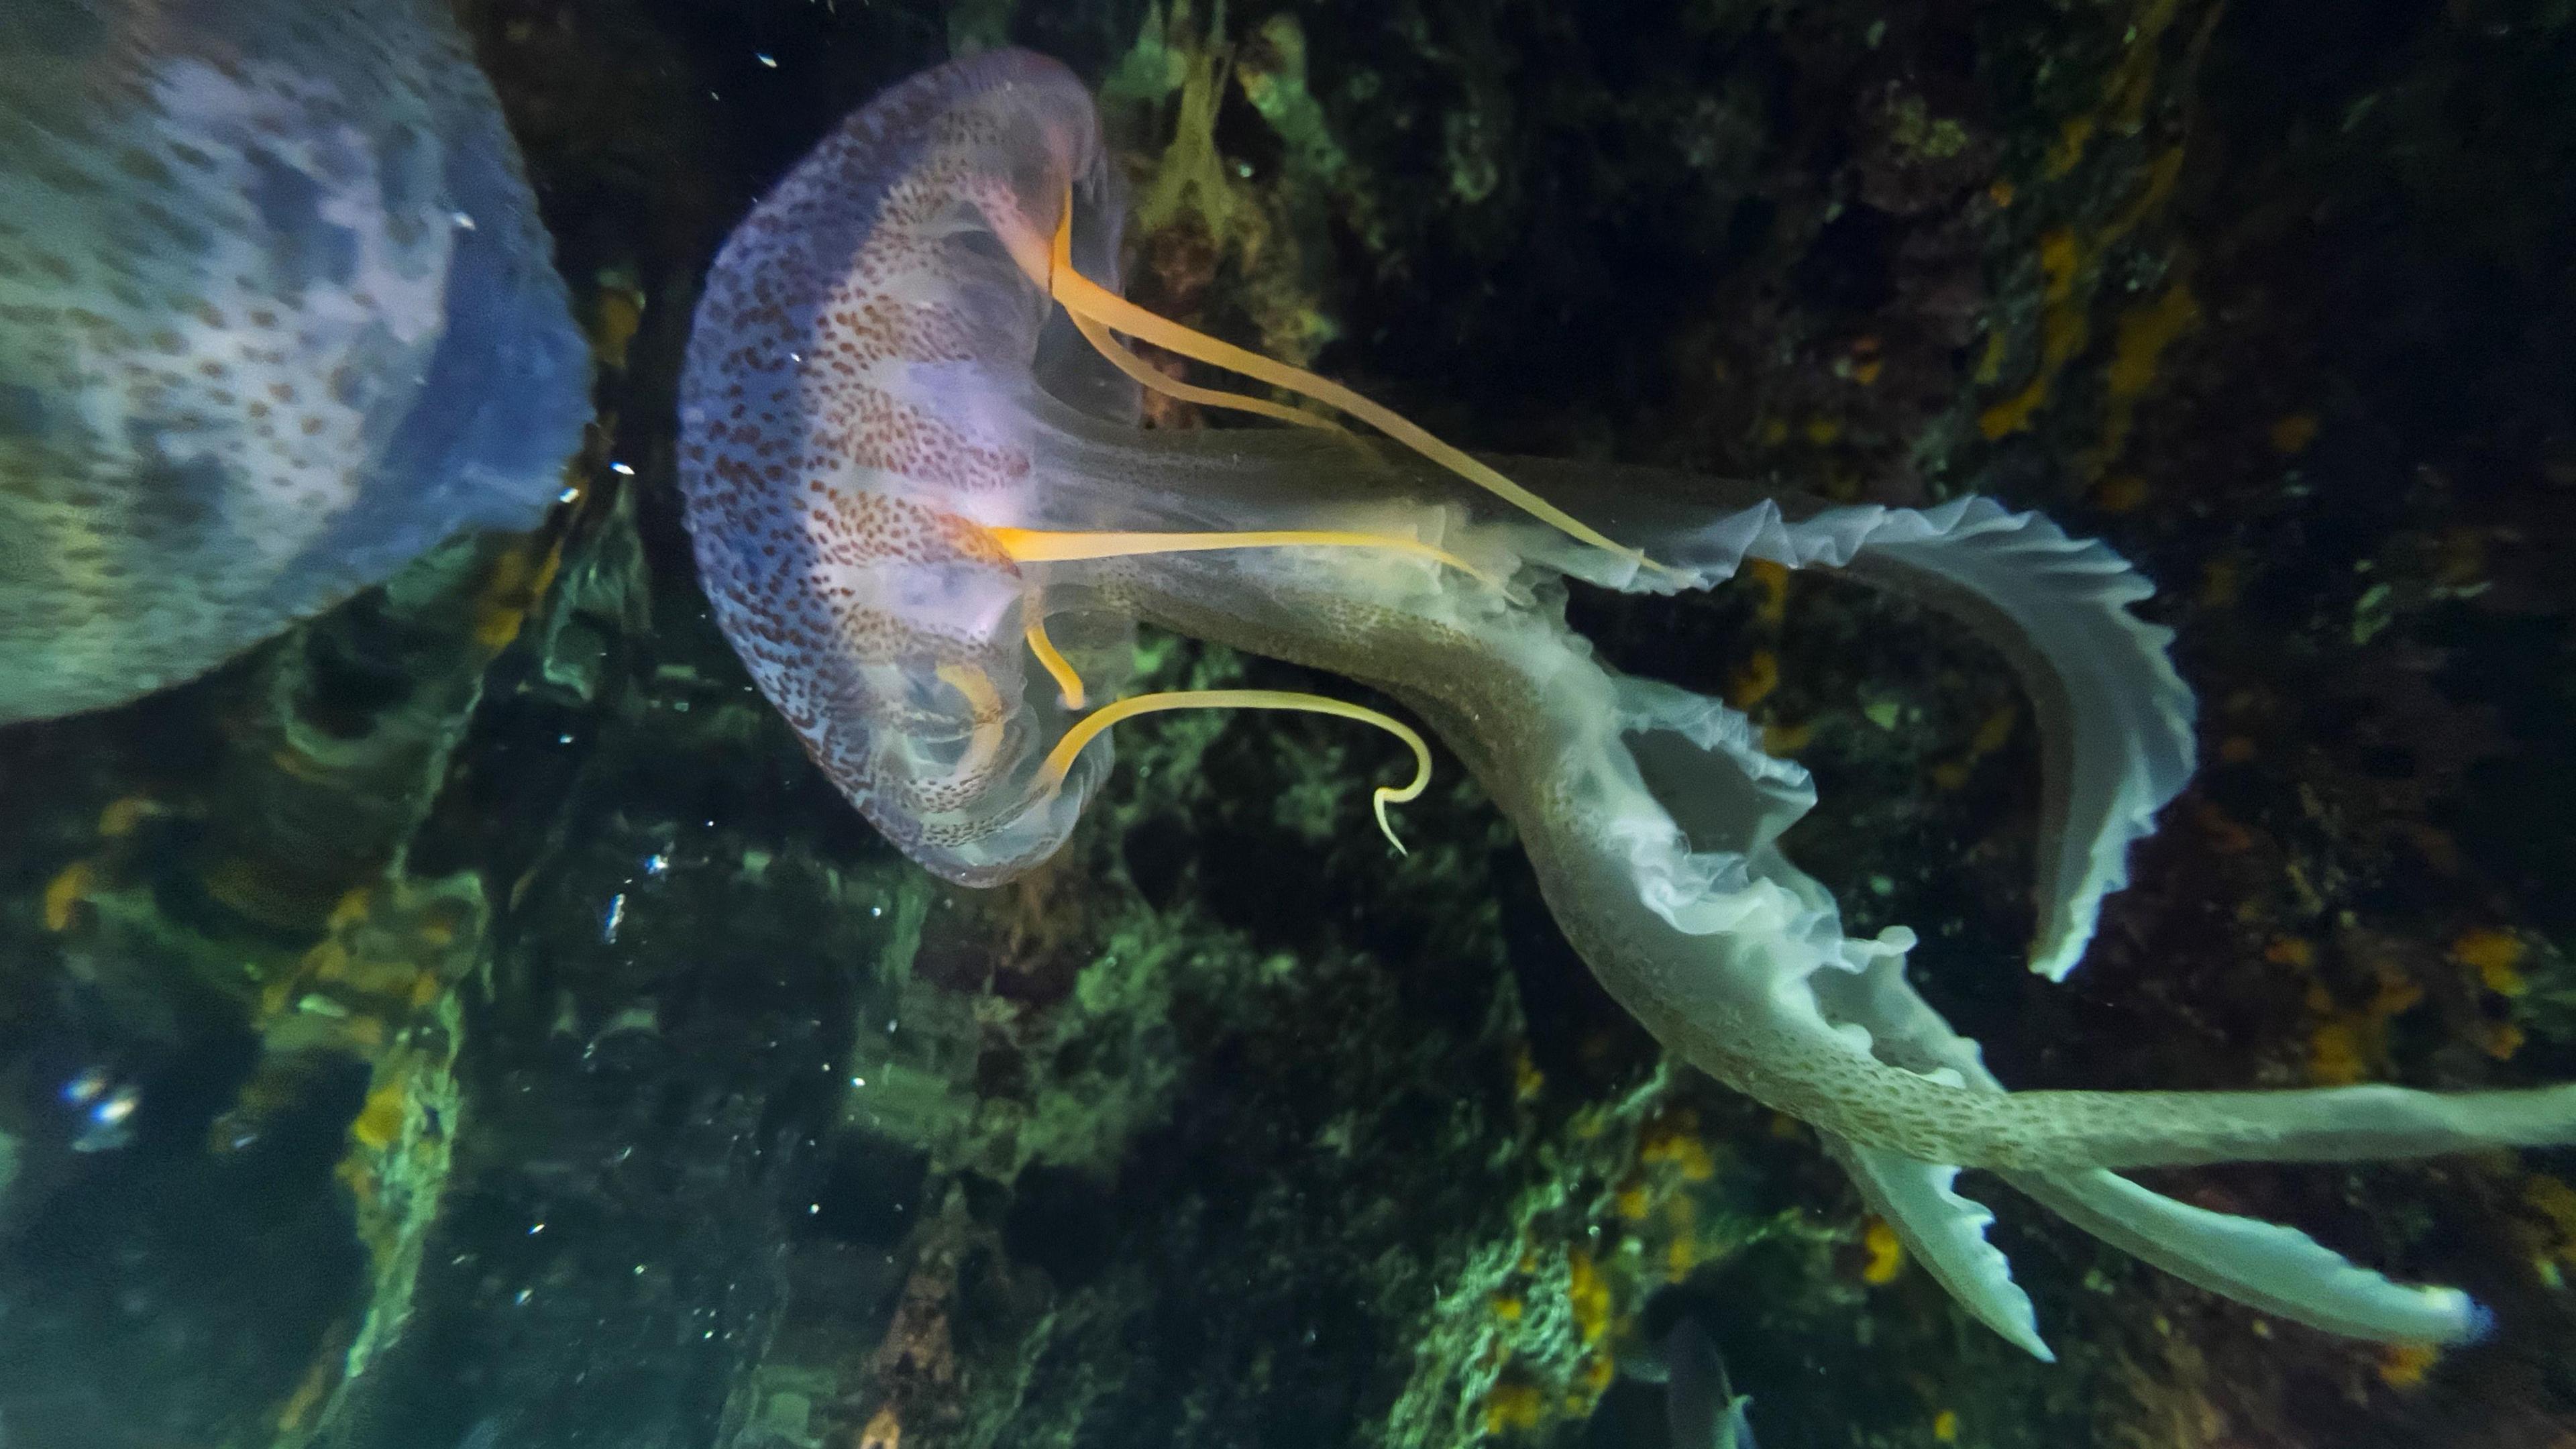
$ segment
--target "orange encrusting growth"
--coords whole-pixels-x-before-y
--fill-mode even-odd
[[[1891,1225],[1875,1215],[1868,1220],[1862,1241],[1867,1256],[1860,1272],[1864,1282],[1873,1286],[1881,1286],[1893,1281],[1903,1266],[1905,1258],[1902,1242]]]

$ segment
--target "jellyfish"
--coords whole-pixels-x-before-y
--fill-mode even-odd
[[[2110,1244],[2264,1311],[2361,1338],[2448,1342],[2480,1334],[2487,1312],[2458,1289],[2393,1282],[2288,1228],[2192,1207],[2136,1185],[2119,1170],[2218,1162],[2379,1159],[2576,1139],[2576,1087],[2439,1094],[2391,1087],[2201,1092],[2008,1091],[1904,977],[1909,930],[1847,936],[1834,900],[1778,844],[1815,798],[1804,770],[1762,753],[1748,719],[1713,698],[1609,669],[1565,621],[1566,581],[1652,596],[1714,586],[1749,560],[1834,569],[1921,597],[2003,647],[2029,688],[2046,737],[2042,865],[2032,966],[2059,978],[2081,957],[2102,897],[2125,883],[2125,853],[2192,771],[2193,698],[2166,658],[2170,634],[2131,614],[2150,587],[2110,549],[1979,496],[1920,510],[1842,506],[1646,469],[1466,455],[1343,387],[1153,317],[1118,295],[1119,197],[1085,88],[1056,62],[1007,49],[944,65],[894,87],[849,117],[763,199],[720,251],[697,314],[681,386],[680,478],[694,554],[719,627],[828,779],[913,860],[963,886],[1005,882],[1057,850],[1112,766],[1106,729],[1140,712],[1201,706],[1321,710],[1390,731],[1413,751],[1414,777],[1375,796],[1381,829],[1431,768],[1423,737],[1406,719],[1321,696],[1255,691],[1126,695],[1137,621],[1365,682],[1443,739],[1514,826],[1556,922],[1605,987],[1681,1061],[1817,1128],[1872,1205],[1971,1314],[2039,1357],[2049,1352],[1976,1203],[1954,1188],[1962,1168],[1988,1169]],[[1158,433],[1137,427],[1140,387],[1179,388],[1136,360],[1122,339],[1145,339],[1303,400],[1185,388],[1190,398],[1292,425]]]
[[[290,624],[386,578],[423,551],[469,529],[529,529],[553,502],[588,417],[587,354],[495,97],[441,0],[315,6],[295,0],[11,0],[0,33],[0,724],[108,707],[199,675]]]

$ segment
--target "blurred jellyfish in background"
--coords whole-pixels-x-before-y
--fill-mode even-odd
[[[586,352],[496,101],[443,4],[424,0],[317,6],[286,0],[11,0],[0,28],[0,724],[112,706],[189,678],[391,574],[428,548],[466,530],[531,528],[554,499],[589,414]]]

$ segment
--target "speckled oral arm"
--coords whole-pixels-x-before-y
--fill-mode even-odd
[[[1813,803],[1803,770],[1761,754],[1748,721],[1713,699],[1607,671],[1571,632],[1545,590],[1526,604],[1460,589],[1380,560],[1317,556],[1250,567],[1183,558],[1122,561],[1096,582],[1142,614],[1181,631],[1369,680],[1410,705],[1458,752],[1515,822],[1555,917],[1610,991],[1678,1055],[1724,1082],[1817,1126],[1924,1263],[1986,1323],[2043,1355],[2026,1301],[1982,1233],[1990,1215],[1951,1188],[1962,1165],[1994,1169],[2073,1220],[2187,1278],[2287,1317],[2357,1336],[2452,1342],[2481,1332],[2485,1313],[2457,1290],[2405,1286],[2349,1264],[2292,1230],[2188,1207],[2121,1180],[2106,1169],[2235,1160],[2360,1160],[2576,1139],[2576,1089],[2444,1094],[2383,1087],[2271,1092],[2006,1092],[1902,979],[1911,932],[1847,938],[1832,898],[1779,852],[1778,835]],[[1535,486],[1628,498],[1603,514],[1711,583],[1751,556],[1809,565],[1857,564],[1877,549],[1906,550],[1906,568],[1872,576],[1971,581],[1984,623],[2017,631],[2009,642],[2043,678],[2083,668],[2093,682],[2063,684],[2051,770],[2124,761],[2097,789],[2056,791],[2092,806],[2060,811],[2070,859],[2113,859],[2181,778],[2165,761],[2188,761],[2189,702],[2163,662],[2164,636],[2127,616],[2140,585],[2125,564],[2036,520],[1975,499],[1922,513],[1738,500],[1683,527],[1675,501],[1707,491],[1691,481],[1516,460],[1512,469]],[[1315,480],[1337,472],[1331,442],[1280,439],[1256,466],[1230,443],[1176,445],[1160,466],[1198,471],[1197,509],[1231,508],[1244,523],[1331,507],[1353,490],[1293,481],[1283,455],[1304,455]],[[1426,505],[1420,527],[1447,549],[1490,560],[1500,531],[1532,570],[1579,572],[1590,563],[1538,529]],[[2088,935],[2099,890],[2077,877],[2078,904],[2043,896],[2041,914]]]

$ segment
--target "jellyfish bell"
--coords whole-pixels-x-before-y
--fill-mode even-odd
[[[1368,722],[1405,740],[1416,758],[1413,782],[1378,792],[1377,812],[1420,793],[1429,753],[1412,728],[1362,705],[1267,690],[1164,694],[1120,701],[1077,722],[1072,712],[1115,695],[1133,657],[1133,613],[1105,602],[1098,585],[1049,566],[1160,553],[1326,547],[1372,548],[1501,583],[1500,577],[1417,536],[1418,528],[1184,528],[1145,501],[1118,435],[1134,431],[1140,384],[1271,416],[1304,417],[1282,403],[1164,382],[1106,334],[1111,326],[1240,363],[1251,357],[1125,304],[1115,289],[1121,204],[1087,89],[1056,61],[1003,50],[914,76],[851,116],[763,200],[721,250],[698,311],[681,388],[681,479],[692,543],[721,627],[826,774],[884,833],[926,866],[963,885],[1001,882],[1056,850],[1112,765],[1102,731],[1119,718],[1181,707],[1296,709]],[[1393,415],[1311,375],[1259,358],[1261,373],[1390,420]]]
[[[1104,157],[1085,124],[1090,101],[1068,72],[1035,57],[1003,52],[981,65],[916,76],[853,116],[777,186],[724,245],[699,306],[681,386],[679,464],[693,549],[719,624],[826,775],[877,827],[922,863],[963,884],[999,882],[1055,849],[1110,766],[1104,749],[1049,793],[1034,784],[1047,747],[1065,726],[1059,688],[1028,666],[1023,609],[1029,583],[986,529],[1035,516],[1031,401],[1046,378],[1073,404],[1133,416],[1133,389],[1046,334],[1051,306],[1009,257],[989,218],[1030,206],[1050,232],[1068,198],[1106,220],[1095,266],[1113,263],[1117,218]],[[1132,624],[1095,618],[1076,643],[1105,684],[1132,647]]]

